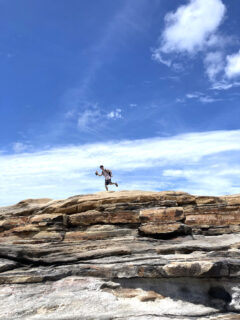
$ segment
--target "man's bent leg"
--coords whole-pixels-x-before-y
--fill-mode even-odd
[[[112,185],[116,185],[114,186],[118,187],[118,184],[113,182],[109,183]]]

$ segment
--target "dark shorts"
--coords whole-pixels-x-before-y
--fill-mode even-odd
[[[106,181],[105,179],[105,185],[109,185],[111,183],[111,179],[107,179]]]

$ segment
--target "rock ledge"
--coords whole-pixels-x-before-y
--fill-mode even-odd
[[[0,319],[107,319],[197,319],[240,319],[240,195],[220,197],[194,196],[187,193],[170,191],[166,192],[120,191],[75,196],[65,200],[37,199],[24,200],[13,206],[0,208],[0,293],[3,306],[0,311]]]

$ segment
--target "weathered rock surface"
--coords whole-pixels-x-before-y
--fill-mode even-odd
[[[82,195],[56,201],[49,199],[25,200],[13,206],[0,208],[0,294],[1,298],[0,319],[59,319],[65,320],[86,319],[192,319],[231,320],[240,319],[240,196],[211,197],[195,196],[182,192],[160,192],[122,191],[120,192],[105,192],[89,195]]]

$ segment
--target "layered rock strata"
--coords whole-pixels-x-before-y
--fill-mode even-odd
[[[212,197],[195,196],[181,192],[160,192],[122,191],[120,192],[104,192],[91,195],[82,195],[56,201],[50,199],[26,200],[13,206],[0,208],[0,293],[2,304],[0,311],[0,319],[72,319],[197,319],[240,319],[240,196]]]

